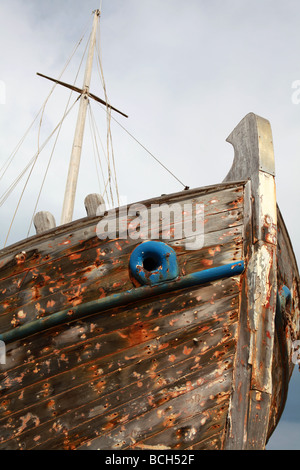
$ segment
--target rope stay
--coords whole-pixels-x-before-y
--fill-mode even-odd
[[[8,158],[4,163],[0,169],[0,181],[3,178],[37,119],[40,117],[37,138],[37,151],[31,159],[20,172],[19,174],[0,197],[0,207],[1,207],[28,171],[28,175],[24,184],[13,215],[4,244],[5,248],[8,239],[25,191],[31,176],[41,153],[52,137],[56,132],[56,137],[52,148],[40,186],[27,233],[29,235],[49,170],[60,133],[65,119],[82,96],[83,91],[75,86],[90,40],[91,34],[88,39],[72,86],[59,80],[67,68],[83,39],[86,33],[87,26],[84,33],[78,41],[57,80],[46,77],[55,82],[44,102],[31,124],[26,131],[24,135]],[[115,196],[119,207],[120,200],[111,125],[112,119],[162,167],[186,189],[188,189],[188,187],[117,120],[112,114],[112,109],[127,117],[126,115],[110,105],[108,98],[102,63],[100,32],[100,25],[98,21],[95,46],[96,54],[96,62],[98,71],[104,94],[105,101],[88,92],[86,93],[88,101],[88,112],[97,177],[100,191],[110,207],[115,207]],[[58,83],[66,86],[71,89],[63,114],[62,118],[45,141],[41,144],[41,130],[46,106]],[[95,99],[101,107],[106,113],[106,146],[103,144],[92,109],[89,97]],[[104,173],[98,141],[100,141],[102,152],[106,162],[107,176]],[[69,108],[73,91],[80,93],[73,103]],[[98,164],[100,168],[103,184],[103,191],[101,191],[101,185]],[[102,0],[99,7],[101,12]]]
[[[107,132],[107,136],[106,140],[107,144],[107,157],[109,180],[109,186],[111,198],[114,207],[114,201],[112,187],[112,173],[110,161],[112,161],[113,172],[115,183],[115,187],[117,200],[117,204],[119,207],[120,203],[119,192],[118,188],[116,168],[115,161],[111,128],[111,120],[112,116],[111,111],[111,107],[108,98],[106,86],[103,69],[102,62],[101,46],[100,27],[100,23],[98,23],[97,33],[96,38],[96,53],[98,70],[104,93],[106,105]]]
[[[25,174],[30,167],[31,167],[29,174],[24,185],[15,210],[13,216],[5,241],[4,246],[5,248],[12,226],[14,221],[22,199],[29,180],[41,151],[43,150],[51,138],[59,128],[62,122],[66,117],[74,106],[76,102],[80,99],[77,97],[75,101],[71,107],[49,136],[44,142],[40,148],[18,177],[18,183]],[[0,206],[5,202],[1,199],[0,202]],[[4,198],[7,199],[8,195]],[[14,183],[14,188],[16,185]]]
[[[41,194],[49,169],[58,139],[61,131],[62,125],[66,117],[69,113],[75,104],[79,100],[79,96],[68,111],[68,109],[73,92],[72,90],[71,90],[63,115],[63,117],[59,124],[58,132],[51,152],[43,179],[40,188],[36,202],[31,219],[27,234],[28,238],[30,231],[37,208],[40,198]],[[81,60],[74,80],[73,85],[75,85],[82,66],[83,60],[87,50],[88,45],[88,41],[87,41]],[[83,36],[80,41],[81,43]],[[56,83],[53,88],[57,85]],[[68,64],[71,61],[69,60]]]
[[[149,150],[131,133],[113,116],[110,117],[128,134],[128,135],[146,151],[157,163],[161,166],[174,178],[183,186],[185,190],[189,189],[189,186],[185,185],[172,171],[167,168],[165,164],[164,164]],[[104,108],[100,103],[100,106],[103,110]]]

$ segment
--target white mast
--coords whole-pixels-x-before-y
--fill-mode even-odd
[[[98,21],[98,17],[100,16],[100,10],[96,10],[94,13],[94,17],[90,42],[85,72],[82,92],[81,96],[77,121],[74,138],[68,173],[61,219],[61,224],[65,224],[72,221],[77,183],[80,163],[84,130],[88,103],[88,97],[91,78],[94,51]]]

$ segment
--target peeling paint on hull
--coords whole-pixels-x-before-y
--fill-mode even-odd
[[[153,291],[151,296],[133,297],[125,304],[108,304],[101,310],[96,308],[79,318],[73,314],[89,303],[104,305],[106,300],[141,288],[133,283],[128,267],[131,254],[140,241],[127,239],[98,240],[94,232],[99,218],[86,218],[33,237],[0,252],[0,335],[52,317],[55,313],[66,310],[68,314],[60,323],[13,340],[7,346],[6,364],[0,364],[0,449],[163,449],[231,449],[262,448],[275,428],[284,406],[289,378],[293,369],[291,345],[299,336],[299,274],[286,229],[278,208],[269,209],[266,200],[262,204],[267,213],[258,219],[257,203],[253,196],[254,181],[241,180],[199,189],[186,191],[145,202],[147,208],[153,203],[202,203],[205,209],[205,229],[204,246],[198,250],[187,250],[185,239],[171,239],[169,243],[176,253],[180,278],[187,279],[194,273],[236,264],[241,260],[245,269],[230,276],[211,279],[200,285],[185,285],[179,290]],[[289,286],[292,300],[281,312],[276,312],[277,287]],[[258,181],[261,186],[267,179],[268,193],[272,192],[272,180],[264,175]]]

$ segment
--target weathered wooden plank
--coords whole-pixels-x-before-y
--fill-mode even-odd
[[[277,275],[278,289],[281,289],[284,285],[291,291],[291,302],[288,309],[285,309],[283,321],[287,325],[286,338],[287,348],[289,352],[289,358],[292,368],[293,364],[291,358],[293,351],[293,342],[299,339],[300,311],[300,296],[299,273],[296,260],[288,233],[281,214],[278,207],[278,239],[277,254],[278,270]]]
[[[123,346],[119,346],[113,339],[109,340],[105,331],[105,324],[107,329],[112,328],[114,323],[116,329],[121,326],[116,317],[112,316],[112,311],[106,319],[103,315],[104,321],[102,337],[105,337],[107,350],[109,352],[113,340],[117,350],[121,352],[112,354],[110,360],[106,355],[105,349],[98,348],[98,357],[102,353],[103,358],[102,365],[108,369],[106,373],[110,374],[108,382],[113,389],[109,388],[107,392],[110,397],[112,392],[118,394],[122,390],[121,383],[127,386],[129,374],[132,378],[134,371],[139,374],[145,369],[143,364],[139,366],[141,360],[149,360],[151,356],[151,361],[155,360],[155,363],[152,362],[152,372],[153,370],[153,364],[157,364],[154,370],[159,369],[163,364],[168,374],[170,369],[166,356],[166,351],[168,351],[168,358],[172,358],[171,364],[176,364],[179,359],[180,362],[185,355],[183,351],[188,351],[197,347],[204,350],[202,354],[207,354],[204,363],[209,364],[210,362],[207,350],[207,346],[212,347],[213,343],[217,342],[218,347],[211,356],[218,360],[223,359],[224,352],[229,351],[222,344],[232,338],[232,334],[230,328],[236,324],[236,305],[231,302],[237,296],[228,296],[228,308],[224,303],[223,294],[227,284],[227,289],[231,290],[234,285],[237,290],[237,282],[233,279],[229,279],[215,284],[215,288],[213,293],[209,288],[199,289],[194,291],[193,295],[197,302],[202,303],[202,312],[189,301],[193,299],[191,293],[188,293],[188,297],[185,296],[185,305],[189,305],[189,309],[182,312],[183,304],[179,313],[179,306],[174,298],[174,312],[167,315],[165,320],[162,308],[163,302],[157,303],[157,307],[150,313],[149,306],[144,306],[144,313],[137,307],[133,313],[131,310],[127,313],[133,317],[132,321],[127,317],[127,324],[132,324],[133,320],[137,320],[137,314],[140,322],[136,325],[136,329],[141,326],[146,327],[142,322],[143,318],[147,318],[148,323],[152,321],[153,325],[147,324],[147,339],[144,335],[144,343],[141,344],[141,335],[129,336],[131,340],[129,352],[124,354],[124,350]],[[56,361],[56,366],[53,367],[53,382],[51,379],[51,374],[47,376],[47,367],[51,369],[50,356],[46,354],[44,361],[44,369],[41,362],[34,361],[33,364],[23,365],[23,371],[21,366],[15,369],[15,385],[18,381],[19,392],[15,393],[13,397],[11,392],[14,388],[12,376],[13,370],[9,372],[10,376],[10,381],[7,376],[5,380],[5,385],[10,393],[4,401],[2,408],[5,416],[9,410],[15,410],[16,401],[20,400],[21,403],[25,396],[25,408],[23,412],[21,404],[18,406],[20,410],[19,417],[13,411],[13,423],[11,431],[21,431],[19,440],[13,439],[13,445],[10,441],[3,444],[5,448],[16,445],[20,442],[24,442],[24,438],[28,431],[28,439],[32,439],[32,445],[36,444],[35,438],[39,435],[38,432],[44,428],[36,429],[36,421],[31,416],[39,416],[39,423],[42,427],[47,423],[41,424],[43,419],[50,419],[50,435],[54,433],[52,427],[55,422],[55,419],[59,420],[60,412],[66,411],[70,402],[75,403],[77,399],[78,406],[80,406],[79,397],[83,400],[93,401],[91,393],[95,393],[97,397],[100,389],[102,390],[103,377],[106,379],[105,375],[97,378],[98,387],[93,381],[95,388],[93,392],[91,388],[91,372],[95,373],[95,369],[90,366],[96,365],[96,371],[100,369],[100,365],[96,358],[96,363],[91,362],[93,353],[97,350],[88,337],[87,342],[88,349],[83,349],[81,344],[78,348],[78,353],[80,350],[80,359],[88,365],[85,367],[87,374],[85,381],[86,385],[81,387],[84,392],[78,393],[82,377],[78,370],[78,363],[77,361],[78,355],[74,354],[74,348],[70,349],[69,347],[65,350],[60,350],[60,361]],[[70,359],[75,357],[77,359],[74,362],[75,370],[70,370],[68,374],[70,378],[73,373],[73,380],[66,380],[66,376],[60,381],[57,367],[57,362],[59,362],[60,369],[63,374],[66,363],[70,367]],[[29,386],[30,382],[26,384],[24,372],[29,365],[32,371],[29,374],[30,380],[34,376],[38,384],[42,378],[40,392],[38,392],[37,384],[33,384],[33,388]],[[41,408],[37,414],[39,405],[29,404],[27,399],[31,396],[36,397],[36,393],[42,394],[44,390],[44,395],[41,401]],[[201,363],[201,353],[196,353],[192,360],[198,358],[194,366]],[[98,336],[95,340],[94,344],[99,344],[99,334],[94,330],[90,333]],[[153,385],[153,376],[149,378],[148,384],[149,390]],[[218,293],[218,285],[219,287],[219,300],[221,303],[218,307],[218,302],[214,294]],[[71,385],[71,390],[67,389],[62,393],[63,387],[70,383]],[[127,359],[133,360],[131,369],[128,369]],[[219,310],[223,312],[221,317],[213,313]],[[156,336],[151,339],[150,332],[155,330]],[[64,402],[63,400],[59,406],[59,397],[65,396]],[[24,344],[21,348],[28,350],[29,344]],[[126,331],[121,328],[121,335],[126,336]],[[194,338],[201,334],[200,340],[195,342]],[[26,420],[26,427],[30,430],[22,429],[23,424]],[[191,366],[187,366],[186,372],[192,371]],[[111,359],[116,355],[113,368]],[[52,416],[53,411],[57,413],[57,419]],[[159,354],[158,358],[152,355],[149,356],[149,352],[152,354]],[[120,366],[122,370],[125,365],[124,373],[119,372]],[[48,336],[50,340],[49,344],[51,348],[51,336]],[[87,410],[90,408],[90,404],[86,404]],[[111,369],[116,371],[111,376]],[[7,426],[5,429],[4,434],[8,432]],[[55,346],[59,348],[59,340]],[[181,348],[181,356],[177,356]],[[202,299],[206,296],[206,303]],[[32,347],[36,343],[32,340]],[[90,389],[90,392],[86,389],[87,385]],[[90,322],[95,322],[95,317]],[[11,435],[16,437],[16,432]],[[79,368],[83,368],[80,362]],[[162,337],[160,331],[164,332]],[[128,400],[126,392],[125,399]],[[199,299],[199,294],[203,298]],[[216,328],[212,328],[215,323]],[[190,340],[190,344],[185,342]],[[21,363],[18,358],[17,363]],[[202,330],[205,324],[205,328],[202,332]],[[122,341],[127,338],[121,338]],[[184,296],[182,296],[181,301],[183,300]],[[125,315],[120,318],[126,317],[126,313]],[[52,347],[55,351],[54,344]],[[167,298],[164,302],[168,302]],[[209,304],[211,308],[207,308]],[[120,377],[124,376],[120,381]],[[63,385],[59,385],[59,381]],[[46,384],[46,388],[42,387]],[[72,345],[72,340],[69,339]],[[183,369],[180,366],[180,371]],[[118,403],[121,403],[119,398]],[[56,334],[56,340],[58,339]],[[97,358],[96,354],[94,357]]]
[[[264,449],[266,444],[268,427],[269,417],[269,412],[271,401],[271,396],[269,393],[258,391],[251,389],[249,396],[249,417],[247,437],[247,442],[245,448],[247,450],[251,450]]]
[[[245,406],[243,418],[247,420],[247,427],[243,426],[243,440],[239,441],[240,448],[244,448],[246,441],[251,448],[263,449],[266,441],[272,391],[272,369],[275,328],[275,321],[277,286],[277,212],[275,188],[275,170],[271,128],[268,121],[251,113],[242,120],[227,139],[234,147],[235,154],[232,168],[226,178],[227,181],[238,177],[251,178],[253,246],[249,251],[247,267],[245,273],[247,281],[244,291],[248,301],[243,303],[247,306],[248,324],[250,334],[250,347],[248,363],[251,367],[251,374],[245,369],[247,383],[249,383],[249,404],[247,417]],[[232,438],[226,445],[234,445]],[[248,336],[243,336],[246,341]],[[250,374],[250,383],[248,378]]]
[[[19,295],[12,297],[10,305],[5,316],[0,317],[0,326],[1,330],[6,331],[13,327],[21,325],[40,317],[43,317],[57,311],[59,305],[61,309],[78,305],[78,303],[85,302],[116,293],[120,291],[120,284],[123,292],[132,288],[132,283],[129,276],[127,265],[124,260],[124,265],[123,273],[120,272],[121,268],[116,269],[114,273],[109,279],[104,275],[96,279],[91,279],[84,275],[75,283],[71,282],[68,289],[61,288],[60,292],[57,286],[54,293],[49,293],[53,288],[49,286],[44,286],[39,289],[39,294],[35,300],[28,303],[24,303],[24,291]],[[241,249],[241,244],[235,240],[233,243],[228,244],[221,249],[219,245],[215,247],[204,249],[199,253],[183,254],[178,256],[178,260],[180,268],[180,273],[184,275],[212,267],[216,267],[239,260],[242,256]],[[28,289],[28,295],[31,295],[31,289]]]
[[[207,439],[212,437],[217,433],[222,433],[224,430],[228,408],[229,397],[229,393],[217,391],[215,393],[210,389],[211,396],[208,402],[209,406],[205,408],[198,405],[194,410],[183,419],[181,418],[177,424],[175,420],[170,419],[170,425],[168,423],[165,429],[155,433],[155,429],[152,428],[153,435],[143,440],[138,440],[127,448],[131,448],[138,449],[155,449],[162,443],[167,443],[168,449],[181,450],[189,449],[193,445],[199,445],[202,436],[205,436],[206,445],[209,445]],[[96,449],[98,444],[92,441],[84,445],[81,449]],[[202,411],[199,413],[199,407]]]
[[[97,224],[101,218],[93,218],[81,219],[71,224],[67,224],[63,227],[58,227],[53,231],[46,234],[28,238],[24,241],[0,251],[0,279],[4,279],[12,275],[30,268],[39,266],[52,260],[64,256],[68,256],[93,246],[98,245],[99,241],[95,236]],[[181,192],[169,197],[162,197],[138,203],[148,207],[152,204],[162,204],[166,203],[171,204],[177,203],[181,204],[188,203],[193,199],[193,203],[205,204],[207,215],[217,214],[223,211],[230,211],[238,210],[242,203],[240,199],[243,193],[243,181],[229,185],[221,186],[222,199],[218,199],[218,191],[216,187],[212,187],[208,190],[202,189]],[[132,220],[135,216],[132,216],[127,219]],[[118,210],[115,215],[118,217]]]
[[[23,306],[36,297],[36,302],[50,295],[62,291],[69,285],[73,286],[93,284],[99,278],[104,282],[107,275],[114,276],[114,270],[119,278],[115,284],[108,279],[105,283],[114,285],[114,292],[119,292],[131,286],[128,274],[128,259],[134,247],[128,245],[128,240],[120,240],[117,244],[112,242],[105,245],[100,251],[91,249],[85,251],[83,257],[80,253],[69,264],[67,258],[63,264],[63,258],[54,263],[48,263],[41,269],[34,268],[21,275],[16,275],[1,282],[1,296],[0,309],[1,315],[11,312],[19,307]],[[193,272],[195,263],[189,263],[189,258],[199,257],[198,268],[230,262],[241,258],[242,226],[214,232],[204,239],[204,245],[201,251],[191,251],[187,252],[180,247],[180,242],[171,242],[170,244],[176,251],[181,268],[183,273]],[[121,267],[124,271],[124,276],[120,272]],[[51,310],[51,304],[46,308]]]
[[[266,245],[257,243],[254,247],[254,251],[253,256],[248,265],[248,290],[250,298],[250,304],[248,308],[249,324],[251,333],[250,344],[249,362],[252,366],[251,385],[252,389],[272,394],[272,380],[271,375],[273,352],[273,346],[275,330],[275,318],[277,289],[276,270],[276,256],[273,248]]]
[[[57,310],[74,306],[81,302],[85,302],[132,288],[132,283],[128,269],[128,249],[125,245],[125,253],[109,262],[98,254],[98,263],[93,258],[90,265],[85,266],[81,269],[74,263],[71,271],[65,268],[65,264],[50,265],[47,271],[41,272],[34,270],[27,275],[28,283],[25,289],[25,280],[23,279],[24,288],[8,298],[4,298],[0,305],[0,330],[5,331],[33,320],[37,318],[49,315]],[[200,252],[181,252],[180,247],[175,248],[178,252],[178,261],[181,274],[186,274],[203,269],[224,264],[241,259],[242,255],[242,241],[241,234],[237,236],[237,231],[231,231],[230,239],[227,231],[227,243],[203,248]],[[218,232],[217,238],[222,238],[222,232]]]
[[[130,239],[124,240],[119,239],[103,240],[99,240],[93,232],[93,237],[89,240],[89,244],[85,244],[82,247],[80,243],[74,247],[74,251],[63,254],[63,256],[58,257],[55,264],[50,256],[45,255],[41,265],[37,260],[42,252],[42,246],[33,250],[35,254],[32,261],[29,253],[23,252],[19,257],[20,259],[19,263],[22,267],[21,271],[22,277],[18,277],[12,272],[7,281],[7,285],[2,281],[1,285],[2,293],[4,297],[11,277],[12,283],[17,289],[25,283],[27,279],[26,272],[32,272],[37,285],[45,279],[36,280],[39,274],[44,272],[47,280],[50,275],[57,276],[70,272],[74,275],[74,269],[78,269],[91,263],[92,267],[100,265],[104,263],[111,264],[114,257],[118,257],[123,254],[128,255],[135,245],[144,240],[134,240]],[[230,210],[224,212],[224,214],[211,215],[207,214],[205,221],[205,234],[213,232],[224,231],[223,238],[226,239],[227,233],[234,230],[234,227],[241,225],[241,216],[240,211]],[[182,238],[168,241],[175,249],[180,247],[183,243]],[[56,269],[57,263],[63,266],[64,270],[58,267]],[[48,253],[53,254],[47,245]],[[52,273],[46,272],[52,269]],[[46,264],[42,270],[41,266]]]
[[[172,426],[180,419],[185,419],[195,414],[195,409],[199,409],[199,404],[203,403],[203,408],[212,406],[214,393],[221,393],[230,387],[232,372],[227,363],[225,372],[220,363],[218,371],[214,365],[185,375],[174,381],[167,378],[173,373],[172,367],[166,371],[166,375],[160,374],[159,379],[160,388],[157,392],[154,385],[147,395],[138,396],[120,408],[115,408],[103,414],[88,420],[88,427],[86,422],[79,424],[84,418],[79,413],[63,423],[68,430],[68,435],[65,441],[65,446],[77,446],[88,439],[96,439],[95,445],[101,449],[121,449],[133,444],[139,438],[160,427]],[[36,447],[36,449],[55,449],[61,443],[61,436]],[[205,383],[201,386],[202,377]],[[226,360],[231,362],[227,355]],[[126,422],[125,430],[123,431]]]
[[[173,330],[178,337],[178,331],[189,326],[206,327],[213,322],[220,321],[214,312],[222,311],[221,318],[225,317],[229,308],[236,308],[238,291],[237,280],[229,279],[213,284],[214,288],[212,293],[210,286],[196,289],[174,296],[170,295],[153,300],[150,305],[146,302],[137,304],[127,310],[121,309],[116,309],[87,318],[82,322],[77,322],[73,325],[64,325],[59,328],[54,328],[42,334],[35,335],[24,342],[8,345],[7,350],[7,363],[1,366],[2,371],[0,385],[2,393],[6,390],[11,392],[48,378],[59,373],[103,356],[105,351],[110,352],[112,357],[117,351],[117,344],[123,352],[118,358],[114,367],[118,368],[118,361],[122,359],[124,364],[124,350],[130,338],[130,347],[141,342],[143,325],[147,326],[148,335],[158,326],[158,331],[152,333],[155,337],[160,329],[165,334]],[[114,351],[110,351],[110,345],[113,340],[117,341]],[[108,334],[112,335],[115,330],[115,339],[109,340]],[[125,334],[126,329],[133,332],[127,338]],[[104,351],[98,347],[99,341],[103,343]],[[147,348],[147,354],[151,353],[153,347]],[[155,351],[158,346],[155,340],[153,346]],[[164,340],[164,335],[160,335],[160,341]],[[136,329],[140,334],[133,334]],[[45,346],[45,339],[49,340]],[[146,339],[150,342],[151,336]],[[111,358],[106,362],[110,364]]]
[[[216,363],[216,358],[224,358],[228,351],[234,350],[234,341],[236,328],[234,322],[227,327],[227,337],[223,338],[221,329],[211,330],[202,334],[195,347],[195,338],[199,331],[188,331],[186,342],[183,337],[177,338],[176,344],[163,353],[159,351],[154,354],[150,358],[142,355],[139,361],[125,366],[121,371],[117,369],[105,373],[98,361],[89,366],[87,373],[83,376],[80,370],[72,371],[72,379],[70,372],[61,374],[30,388],[24,389],[20,392],[8,395],[1,404],[5,420],[0,419],[1,441],[16,437],[22,429],[22,425],[27,416],[39,416],[39,425],[52,420],[61,417],[70,410],[70,403],[76,403],[77,408],[87,405],[100,398],[110,396],[107,400],[113,407],[113,400],[112,393],[124,394],[122,400],[119,394],[115,405],[119,405],[132,395],[131,389],[136,389],[143,381],[143,394],[145,390],[151,391],[155,375],[169,369],[180,371],[180,376],[192,370],[200,369],[205,365]],[[31,422],[26,427],[26,431],[35,427],[35,423]],[[71,380],[65,382],[69,375]],[[7,417],[11,424],[7,425]],[[146,380],[149,373],[151,378]],[[215,337],[212,342],[212,333]],[[128,377],[133,377],[129,382]]]
[[[132,378],[131,382],[128,380],[130,376],[120,371],[124,379],[123,386],[117,384],[105,393],[101,391],[111,377],[105,377],[92,385],[79,389],[72,389],[59,400],[52,399],[42,402],[39,406],[25,409],[20,415],[13,418],[12,425],[1,427],[1,433],[4,439],[17,439],[23,442],[31,442],[30,439],[42,432],[44,439],[51,436],[51,431],[54,423],[58,422],[70,430],[79,426],[83,431],[82,439],[84,439],[86,422],[90,428],[92,420],[95,431],[102,430],[102,437],[105,437],[106,431],[123,424],[125,416],[129,421],[143,414],[146,406],[151,410],[166,402],[184,394],[195,388],[197,383],[203,383],[202,399],[203,407],[210,406],[213,401],[209,398],[216,389],[221,395],[227,375],[231,367],[230,353],[232,355],[233,345],[232,341],[227,343],[228,347],[223,357],[227,364],[218,363],[218,368],[215,360],[206,364],[195,362],[195,356],[191,355],[186,359],[158,370],[152,366],[148,374]],[[70,412],[70,400],[77,405]],[[25,419],[36,416],[40,417],[38,423],[33,419]],[[162,426],[162,421],[158,418],[157,427]],[[149,431],[149,427],[145,427],[144,432]],[[187,404],[184,409],[188,410],[189,406]],[[57,438],[62,440],[63,435]],[[215,347],[214,353],[218,352]],[[165,388],[168,383],[168,390]],[[2,444],[6,447],[6,443]]]
[[[285,406],[288,390],[288,385],[293,371],[294,365],[292,360],[293,346],[293,342],[299,338],[299,327],[300,323],[299,318],[299,276],[297,264],[288,233],[279,209],[277,206],[278,218],[277,266],[277,283],[279,291],[285,286],[290,289],[291,295],[291,301],[289,301],[285,309],[277,309],[275,320],[275,328],[276,332],[273,356],[272,373],[273,390],[271,403],[267,438],[269,438],[277,425]]]
[[[233,388],[230,400],[227,421],[226,433],[224,437],[224,448],[228,450],[235,449],[244,449],[247,441],[247,425],[248,409],[251,369],[249,362],[249,355],[250,335],[248,321],[248,284],[247,277],[243,275],[240,295],[239,308],[239,317],[238,336],[236,352],[233,373]],[[245,187],[244,206],[244,234],[244,254],[247,265],[252,249],[252,217],[251,194],[251,181],[249,181]]]
[[[285,333],[283,325],[278,328],[276,321],[276,332],[273,353],[272,376],[272,382],[273,386],[270,410],[267,438],[269,438],[278,423],[284,408],[287,396],[288,382],[290,378],[287,350],[283,351],[286,347],[285,338],[284,340]],[[277,331],[280,327],[281,331]]]
[[[219,450],[223,448],[223,430],[222,432],[216,433],[204,440],[201,440],[199,443],[195,444],[188,448],[188,450]]]

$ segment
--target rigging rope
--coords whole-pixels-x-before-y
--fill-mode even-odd
[[[115,118],[112,115],[111,117],[127,134],[132,138],[158,163],[173,177],[185,188],[183,189],[188,189],[190,188],[186,185],[170,170],[156,157],[135,137]],[[103,110],[105,108],[99,103],[98,103]]]
[[[17,185],[29,168],[32,166],[17,205],[5,240],[4,247],[5,247],[17,212],[30,177],[39,155],[42,150],[59,127],[59,135],[62,123],[80,97],[77,98],[69,110],[67,112],[67,108],[69,104],[72,93],[71,93],[65,109],[64,116],[45,142],[40,149],[40,133],[45,107],[57,84],[55,83],[39,111],[23,137],[0,170],[4,169],[0,177],[0,181],[5,174],[30,130],[40,114],[41,116],[39,124],[38,139],[38,150],[34,156],[15,180],[4,193],[0,199],[0,206],[3,204]],[[89,20],[85,26],[84,31],[63,68],[59,76],[61,78],[81,43],[85,35],[88,28]],[[34,210],[27,235],[28,236],[37,206],[50,164],[54,150],[53,148],[42,183]],[[74,82],[75,85],[89,41],[88,39]],[[54,146],[55,148],[58,136],[57,137]]]
[[[69,113],[74,106],[77,101],[79,100],[80,96],[79,96],[68,111],[63,118],[55,128],[43,144],[41,148],[34,156],[29,163],[18,177],[18,182],[21,178],[19,177],[22,177],[26,172],[31,165],[31,169],[24,186],[20,197],[16,208],[5,240],[4,246],[5,248],[10,232],[12,226],[16,215],[23,196],[24,192],[26,188],[30,177],[39,155],[41,151],[46,145],[56,131],[58,129],[62,122]],[[0,200],[0,205],[2,205],[4,201]],[[5,199],[8,197],[7,195]]]
[[[3,172],[0,177],[0,181],[4,175],[15,157],[19,149],[23,143],[30,130],[34,124],[41,112],[43,117],[45,107],[57,84],[55,84],[50,91],[44,102],[31,124],[26,131],[23,137],[22,137],[17,145],[6,161],[1,168],[0,171],[1,173],[3,169]],[[78,42],[75,46],[61,73],[60,72],[59,78],[61,78],[77,50],[83,39],[86,33],[88,27],[89,21],[85,26],[84,31],[80,38]],[[38,136],[38,146],[39,144],[39,134]],[[41,119],[42,121],[42,116]]]
[[[118,186],[114,152],[112,140],[111,123],[111,118],[132,138],[160,165],[187,190],[189,188],[157,158],[115,118],[111,115],[104,76],[101,57],[100,26],[98,25],[96,40],[96,61],[100,78],[104,92],[105,100],[107,104],[106,109],[107,130],[106,139],[106,153],[101,140],[100,140],[104,155],[106,159],[108,172],[108,179],[105,178],[101,161],[96,135],[98,131],[95,118],[89,102],[89,115],[93,137],[93,148],[98,180],[101,192],[100,180],[98,170],[96,157],[97,155],[102,175],[104,187],[103,196],[106,194],[107,199],[111,198],[112,207],[114,207],[114,198],[112,184],[115,184],[115,191],[118,205],[120,205],[119,192]],[[80,94],[70,108],[68,109],[72,93],[71,92],[65,108],[63,117],[47,139],[40,145],[41,128],[43,120],[46,105],[57,84],[55,83],[39,111],[23,137],[14,150],[0,169],[0,180],[2,179],[12,162],[33,125],[40,115],[39,127],[37,139],[37,152],[13,182],[3,194],[0,199],[0,207],[4,203],[28,170],[30,169],[29,174],[24,185],[6,237],[4,247],[5,247],[14,221],[26,188],[39,156],[42,151],[55,132],[59,129],[55,140],[37,198],[27,235],[28,237],[32,224],[52,159],[63,122],[77,101],[81,98]],[[71,55],[58,78],[61,78],[82,41],[86,30],[75,47]],[[74,85],[76,82],[87,47],[90,41],[88,40],[74,82]],[[102,6],[102,0],[100,1],[100,13]]]
[[[43,187],[45,182],[52,159],[57,142],[59,137],[63,122],[68,113],[69,113],[68,108],[73,92],[72,90],[69,95],[62,119],[60,122],[59,129],[53,146],[45,173],[43,178],[37,199],[32,216],[27,234],[28,237],[30,235],[29,234],[36,211],[40,198]],[[73,82],[74,86],[76,82],[79,74],[88,45],[89,41],[87,41],[84,52],[77,71],[75,78]],[[80,97],[78,97],[75,102],[72,106],[73,107],[75,103],[79,100]]]
[[[107,165],[108,168],[108,158],[103,144],[101,138],[99,131],[96,124],[96,120],[93,113],[92,108],[92,107],[89,102],[90,108],[89,106],[89,110],[92,120],[92,125],[91,130],[93,131],[94,137],[97,146],[96,132],[97,132],[98,136],[102,149],[104,155],[106,159]],[[100,154],[98,147],[97,147],[98,153],[97,151],[99,163],[101,169],[103,180],[103,181],[105,185],[102,195],[103,198],[106,193],[107,201],[108,203],[109,201],[109,194],[106,189],[109,182],[109,176],[105,184],[105,179],[103,171],[103,168],[101,163]],[[111,200],[112,207],[114,207],[113,202],[113,200]],[[114,181],[115,186],[116,185],[116,181]]]
[[[107,154],[109,177],[109,181],[111,197],[113,202],[113,197],[111,185],[111,177],[110,158],[110,154],[109,149],[111,149],[111,156],[113,167],[117,199],[118,207],[120,204],[119,193],[117,181],[117,178],[115,162],[113,146],[112,140],[111,125],[111,109],[106,105],[107,129]],[[101,52],[100,29],[100,23],[98,23],[97,36],[96,41],[97,59],[97,63],[99,66],[98,71],[100,68],[100,73],[99,73],[103,88],[106,103],[109,104],[104,76],[101,57]]]
[[[99,187],[99,191],[101,194],[101,187],[96,156],[98,160],[104,184],[105,184],[105,180],[99,152],[96,135],[95,128],[95,123],[93,117],[90,102],[89,100],[88,109],[89,112],[88,117],[89,115],[90,128],[92,136],[92,140],[94,156],[97,175]],[[101,147],[102,145],[103,153],[105,154],[102,143],[101,139],[100,138]]]

